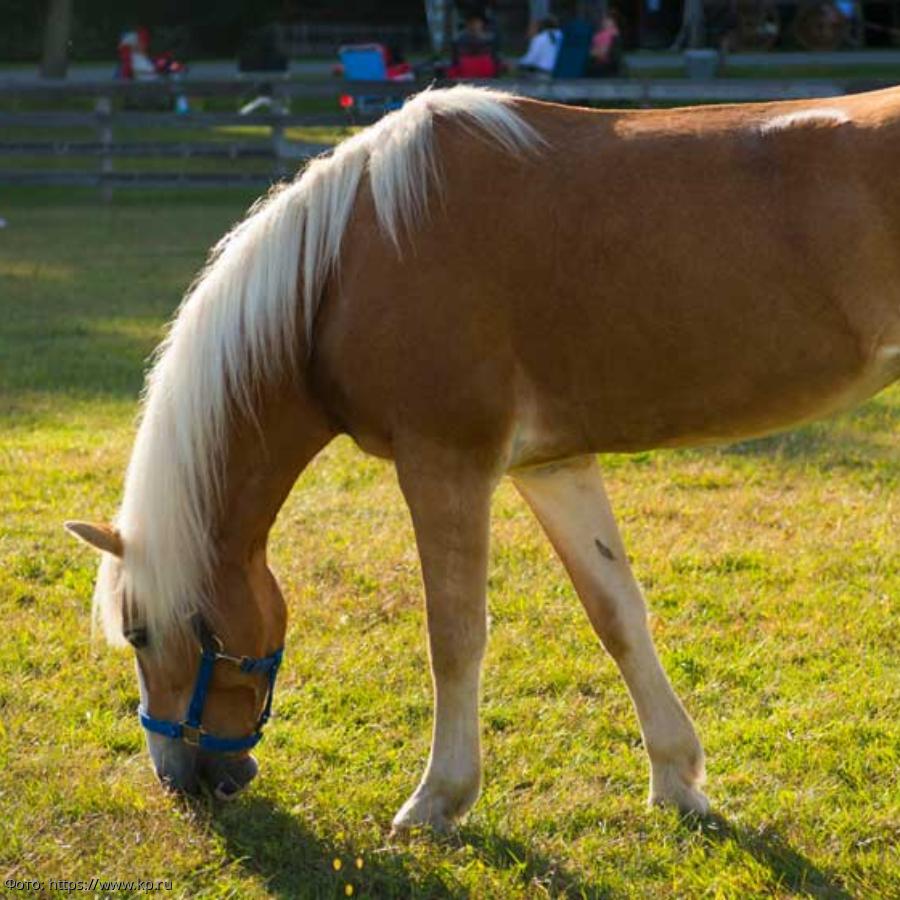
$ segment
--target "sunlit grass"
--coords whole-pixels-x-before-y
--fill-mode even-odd
[[[285,128],[284,132],[287,139],[303,143],[332,145],[360,131],[361,127],[348,125],[343,127],[329,126],[300,126]],[[270,130],[267,126],[249,125],[235,125],[233,126],[220,126],[214,129],[217,133],[233,137],[250,138],[269,138]]]
[[[14,280],[41,280],[60,281],[71,280],[75,271],[71,266],[49,263],[42,260],[15,259],[0,260],[0,278]]]
[[[895,897],[900,889],[900,667],[900,543],[900,390],[893,388],[854,412],[781,436],[724,449],[603,458],[608,484],[637,573],[647,589],[660,652],[707,745],[711,797],[721,817],[702,824],[644,808],[646,764],[630,703],[610,660],[600,651],[561,568],[512,488],[504,483],[495,500],[490,588],[491,634],[484,684],[485,793],[461,831],[450,839],[388,840],[389,819],[416,782],[429,749],[430,701],[418,565],[409,521],[391,467],[361,455],[347,439],[336,441],[301,478],[274,530],[271,556],[288,598],[291,620],[276,716],[258,753],[263,772],[249,793],[232,807],[180,803],[160,792],[144,758],[131,656],[90,641],[89,603],[96,560],[60,530],[64,517],[109,518],[118,502],[145,360],[209,246],[240,215],[251,198],[233,194],[137,201],[125,194],[105,208],[84,195],[58,196],[18,191],[1,204],[11,227],[0,231],[0,601],[0,867],[5,877],[172,878],[175,897],[341,897],[348,883],[365,897]]]

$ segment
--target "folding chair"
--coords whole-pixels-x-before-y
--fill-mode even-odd
[[[350,81],[389,82],[383,47],[379,43],[341,46],[338,53],[343,69],[344,79]],[[351,106],[360,113],[381,113],[400,108],[403,102],[402,97],[356,95],[350,93],[350,104],[342,98],[342,105]]]

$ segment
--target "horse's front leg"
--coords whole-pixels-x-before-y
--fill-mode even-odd
[[[651,766],[650,802],[676,805],[684,811],[706,812],[709,804],[699,788],[704,778],[704,755],[692,723],[673,690],[657,656],[648,627],[644,598],[632,572],[603,485],[595,458],[583,457],[566,463],[513,472],[515,484],[536,515],[566,567],[597,634],[618,665],[636,707]]]
[[[496,480],[456,454],[417,452],[397,459],[398,478],[412,515],[425,586],[429,643],[434,692],[434,723],[431,753],[421,783],[394,818],[394,829],[405,830],[422,824],[445,831],[473,805],[479,793],[481,778],[479,703],[480,670],[486,642],[486,609],[485,602],[489,533],[490,499]]]

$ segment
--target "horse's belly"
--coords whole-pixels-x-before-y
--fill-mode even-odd
[[[602,391],[560,398],[526,393],[518,407],[510,455],[510,469],[591,452],[634,452],[665,447],[678,447],[731,442],[765,435],[816,420],[864,401],[900,377],[900,345],[889,344],[879,347],[866,362],[850,371],[837,366],[833,372],[816,371],[817,378],[806,372],[794,382],[768,382],[763,377],[751,386],[740,377],[732,383],[727,372],[712,373],[706,389],[695,385],[671,386],[670,391],[641,397],[638,393]]]

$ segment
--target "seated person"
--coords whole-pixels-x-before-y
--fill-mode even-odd
[[[520,71],[550,76],[553,72],[562,41],[562,33],[554,16],[547,16],[538,23],[536,32],[531,39],[526,53],[517,61]]]
[[[117,77],[128,80],[135,80],[152,79],[157,77],[156,67],[149,55],[149,33],[144,27],[136,30],[124,32],[121,36],[118,44],[119,66],[117,72]]]
[[[468,16],[463,31],[453,43],[452,50],[452,62],[446,75],[451,78],[494,78],[500,74],[502,66],[497,54],[496,41],[493,34],[487,30],[483,16],[476,13]]]
[[[128,80],[141,80],[154,79],[160,76],[177,75],[185,71],[185,65],[175,59],[171,52],[165,52],[155,57],[150,54],[150,31],[143,26],[135,30],[123,33],[120,38],[117,50],[119,58],[119,62],[116,72],[116,77]]]
[[[415,74],[411,64],[407,62],[400,47],[396,44],[382,45],[382,53],[384,60],[388,80],[393,81],[411,81],[415,79]]]
[[[600,27],[593,36],[587,68],[587,76],[592,77],[609,76],[619,74],[621,70],[621,34],[615,18],[609,14],[605,14],[602,19]]]

